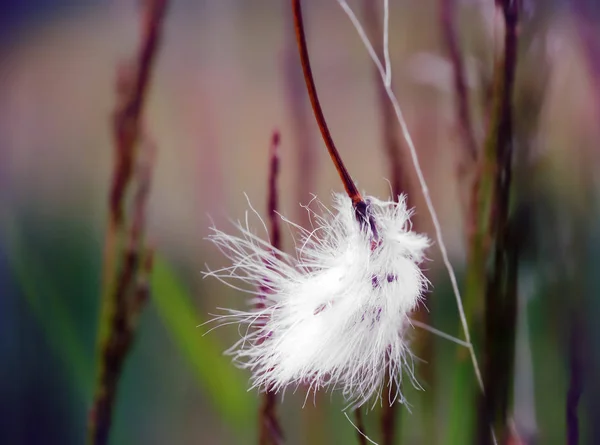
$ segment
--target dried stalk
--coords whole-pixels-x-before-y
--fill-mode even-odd
[[[365,428],[361,408],[359,407],[354,410],[356,425],[357,433],[357,437],[359,445],[367,445],[367,440],[365,432]]]
[[[586,323],[579,313],[580,308],[571,308],[571,315],[569,319],[569,332],[568,345],[569,367],[570,374],[569,379],[569,386],[567,395],[566,412],[567,438],[567,445],[578,445],[580,437],[579,419],[578,414],[579,403],[583,393],[584,367],[584,355],[583,348],[584,338],[582,326]]]
[[[356,209],[366,205],[362,197],[343,162],[332,138],[324,116],[322,110],[316,89],[309,57],[306,41],[300,0],[292,0],[292,7],[297,44],[307,90],[316,120],[331,159],[338,173],[346,191]]]
[[[486,148],[486,155],[496,165],[493,174],[493,221],[492,236],[494,240],[493,268],[487,281],[485,313],[484,360],[484,382],[487,382],[485,396],[481,400],[482,408],[479,412],[479,444],[491,443],[488,426],[493,425],[500,442],[507,438],[507,417],[513,368],[517,302],[516,291],[519,240],[514,224],[509,217],[510,194],[512,177],[513,138],[512,97],[516,69],[518,36],[517,31],[520,1],[515,0],[501,0],[500,5],[504,15],[506,26],[503,58],[501,62],[495,96],[496,100],[491,135],[490,146]]]
[[[466,161],[463,162],[459,171],[462,174],[467,171],[467,167],[478,159],[478,146],[473,127],[469,106],[469,92],[467,86],[465,67],[464,61],[461,55],[458,35],[455,24],[455,0],[442,0],[440,9],[441,15],[441,20],[444,42],[447,48],[453,68],[453,80],[456,99],[457,115],[466,153]]]
[[[144,246],[145,208],[150,185],[151,172],[153,163],[153,154],[149,153],[149,159],[143,160],[136,177],[134,173],[137,157],[137,148],[142,138],[141,116],[146,98],[150,76],[159,44],[162,26],[167,4],[166,0],[149,0],[146,5],[142,21],[142,42],[135,63],[135,69],[121,69],[117,81],[118,103],[114,117],[113,132],[115,148],[115,160],[109,200],[109,218],[105,240],[102,306],[99,324],[99,366],[93,405],[90,414],[88,428],[88,444],[105,445],[108,441],[118,382],[124,361],[133,340],[139,314],[148,296],[147,276],[152,265],[152,251]],[[138,180],[138,188],[134,198],[131,226],[127,227],[124,206],[128,188],[134,178]],[[154,151],[148,141],[144,141],[147,151]]]
[[[579,35],[580,40],[583,46],[590,75],[590,80],[594,83],[595,103],[597,112],[600,114],[600,40],[598,37],[598,24],[600,21],[600,8],[597,2],[590,0],[569,0],[571,8],[577,21],[576,29]]]
[[[461,157],[458,167],[459,188],[461,192],[461,203],[465,210],[467,225],[467,237],[470,239],[477,223],[476,218],[476,194],[478,189],[480,169],[477,167],[480,160],[478,144],[474,129],[469,106],[470,101],[464,60],[461,55],[458,32],[455,25],[456,15],[456,0],[441,0],[440,10],[443,39],[448,51],[453,68],[453,80],[456,103],[456,113],[461,136],[463,141],[464,153]]]
[[[493,97],[492,115],[483,153],[475,159],[475,169],[467,215],[467,235],[469,248],[466,280],[465,311],[469,318],[474,332],[483,333],[485,344],[484,382],[490,382],[486,387],[486,395],[478,395],[480,407],[477,426],[478,443],[490,443],[494,438],[490,433],[490,425],[495,424],[490,411],[499,410],[505,426],[507,397],[510,393],[507,377],[512,375],[512,363],[514,356],[514,333],[516,326],[516,277],[517,257],[515,236],[508,222],[508,210],[512,168],[512,94],[516,62],[517,37],[516,32],[518,1],[506,0],[502,5],[507,25],[503,58],[497,66]],[[453,396],[457,400],[472,399],[476,393],[466,355],[459,349],[459,359]],[[465,126],[471,121],[466,120],[468,99],[461,90],[457,78],[461,76],[460,63],[454,54],[455,82],[459,104],[463,101],[465,109],[458,111],[464,136],[469,129]],[[451,419],[452,428],[450,435],[461,441],[468,440],[465,434],[469,429],[464,421],[464,414],[455,411],[455,418]],[[444,0],[442,13],[447,35],[454,34],[452,23],[452,2]],[[489,256],[493,240],[495,267],[488,276],[485,266]],[[495,370],[490,368],[490,361],[497,364],[501,356],[504,360]],[[485,305],[485,333],[480,314]],[[499,369],[506,371],[502,376],[492,375]],[[473,150],[468,149],[470,160]],[[457,49],[451,49],[451,53],[457,53]],[[499,343],[506,346],[498,348]]]
[[[317,168],[317,152],[312,136],[311,117],[308,106],[308,99],[305,92],[305,85],[301,66],[298,59],[295,36],[287,32],[289,28],[293,29],[293,16],[291,11],[286,10],[285,14],[286,30],[286,40],[284,52],[284,77],[286,100],[291,118],[291,139],[297,163],[296,183],[295,190],[297,203],[305,203],[309,201],[315,190],[315,180]],[[298,217],[299,225],[305,228],[310,227],[309,214],[302,208],[298,206]]]
[[[482,330],[480,312],[486,285],[486,275],[485,264],[489,253],[490,237],[490,208],[492,196],[491,182],[494,172],[493,164],[485,166],[485,157],[480,153],[473,128],[469,105],[469,95],[463,58],[461,54],[457,29],[455,24],[456,16],[456,0],[441,0],[440,13],[444,42],[447,48],[453,68],[453,79],[456,101],[456,110],[464,149],[459,164],[457,172],[459,180],[460,199],[465,211],[466,235],[468,246],[468,254],[464,303],[466,316],[469,320],[475,338],[480,337]],[[453,400],[462,406],[464,400],[476,400],[478,393],[473,381],[471,367],[465,349],[460,347],[457,350],[458,361],[453,390]],[[451,427],[450,436],[456,438],[458,442],[466,441],[469,432],[464,411],[457,409],[453,409],[450,422]],[[494,137],[490,132],[486,147]]]
[[[110,220],[117,231],[123,222],[123,203],[128,185],[131,180],[136,152],[136,147],[140,137],[140,124],[143,107],[145,103],[152,69],[160,41],[162,26],[167,4],[167,0],[146,0],[146,6],[142,20],[142,42],[133,71],[128,68],[121,70],[117,84],[118,104],[114,119],[114,127],[115,161],[112,184],[110,195]]]
[[[141,311],[148,299],[149,293],[148,279],[151,271],[153,259],[153,250],[145,245],[144,238],[146,209],[154,161],[153,156],[141,164],[136,176],[137,186],[133,204],[131,225],[127,231],[127,245],[122,250],[120,256],[120,265],[114,292],[114,309],[110,318],[102,320],[109,324],[109,334],[101,346],[101,362],[93,406],[90,413],[88,443],[96,445],[107,444],[109,436],[113,409],[117,392],[117,386],[124,362],[132,344]],[[147,150],[153,150],[149,144]]]
[[[578,444],[580,437],[579,418],[578,414],[579,404],[583,390],[583,381],[587,375],[593,375],[598,368],[598,353],[592,354],[587,353],[584,344],[589,333],[586,325],[591,318],[585,316],[581,307],[572,307],[570,319],[569,358],[569,368],[570,376],[566,410],[567,432],[567,441],[568,445]],[[577,21],[576,28],[585,53],[588,68],[594,91],[597,117],[600,117],[600,40],[598,36],[598,24],[600,20],[600,8],[597,2],[589,0],[570,0],[571,8]],[[587,403],[588,417],[592,426],[588,439],[596,444],[600,439],[600,429],[598,420],[598,397],[589,397]],[[596,379],[585,379],[589,394],[598,394]],[[577,306],[575,302],[583,300],[582,295],[575,295],[571,304]],[[589,190],[593,190],[593,186],[589,186]],[[593,165],[593,161],[587,165]]]
[[[267,204],[270,227],[270,240],[273,247],[278,250],[281,250],[280,220],[277,213],[278,209],[278,197],[277,180],[279,169],[279,153],[280,137],[279,132],[275,131],[272,137],[270,152],[270,163],[268,185],[268,195]],[[283,441],[283,433],[276,414],[276,393],[269,388],[264,394],[259,414],[259,445],[280,445]],[[269,287],[265,286],[260,289],[262,297],[258,297],[264,300],[264,294],[269,292]],[[260,308],[264,307],[264,303],[259,301],[258,306]]]

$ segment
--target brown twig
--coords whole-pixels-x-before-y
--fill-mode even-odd
[[[275,249],[281,249],[281,236],[278,211],[278,192],[277,181],[279,173],[280,157],[279,159],[280,136],[279,131],[274,131],[272,137],[270,151],[269,185],[268,204],[267,202],[270,225],[271,243]]]
[[[278,195],[277,180],[279,169],[279,155],[280,135],[278,131],[274,131],[271,142],[270,153],[270,163],[268,185],[268,194],[267,205],[270,224],[270,239],[272,245],[277,251],[281,249],[281,241],[279,219],[277,212],[278,208]],[[271,388],[267,388],[264,394],[259,414],[259,445],[278,445],[282,443],[283,439],[283,433],[277,417],[275,409],[276,405],[276,394]],[[264,301],[265,294],[269,292],[268,282],[260,289],[261,294],[259,298]],[[264,303],[259,300],[258,308],[264,307]],[[276,251],[272,254],[276,255]]]
[[[131,179],[135,158],[135,152],[141,131],[140,126],[141,115],[146,98],[152,69],[157,52],[161,35],[162,25],[166,10],[167,0],[146,0],[146,7],[143,14],[142,25],[142,42],[133,71],[129,68],[122,68],[118,81],[118,96],[119,104],[114,116],[114,129],[115,161],[112,184],[110,195],[110,216],[116,225],[122,223],[123,217],[123,205],[126,189]]]
[[[115,158],[109,201],[109,218],[105,242],[102,305],[99,326],[99,367],[93,404],[90,414],[88,429],[88,444],[103,445],[108,442],[114,403],[123,364],[132,343],[138,316],[148,296],[147,276],[152,265],[152,251],[144,246],[145,210],[150,184],[154,155],[154,149],[147,140],[143,141],[149,158],[140,160],[138,173],[134,175],[134,167],[137,161],[137,147],[142,139],[141,118],[153,64],[157,52],[167,0],[147,0],[142,22],[142,41],[134,67],[121,68],[117,80],[117,93],[118,101],[113,123]],[[126,227],[124,205],[129,185],[135,177],[139,186],[134,198],[131,225]]]
[[[459,188],[461,192],[461,202],[466,213],[467,239],[471,240],[476,229],[477,219],[477,196],[481,170],[478,164],[480,160],[478,145],[471,117],[469,103],[469,96],[464,61],[461,55],[457,29],[455,25],[456,15],[455,17],[456,4],[455,0],[441,0],[441,6],[440,11],[443,36],[453,67],[453,79],[459,128],[466,154],[460,158],[458,168]]]
[[[571,8],[578,22],[576,28],[585,53],[586,60],[590,74],[590,80],[594,83],[593,87],[595,95],[595,103],[597,112],[600,117],[600,41],[598,38],[598,23],[600,20],[600,8],[597,2],[590,0],[569,0]]]
[[[390,445],[394,443],[397,434],[396,421],[397,414],[396,403],[384,403],[381,418],[382,445]],[[396,389],[394,388],[396,384],[394,380],[389,378],[389,373],[386,373],[386,377],[384,385],[384,388],[388,388],[390,384],[388,391],[391,395]]]
[[[515,228],[509,217],[510,194],[512,177],[513,141],[512,95],[516,69],[518,36],[517,31],[520,0],[497,0],[502,9],[506,25],[503,60],[499,72],[500,78],[497,84],[496,105],[493,133],[495,137],[494,151],[496,168],[493,187],[493,216],[494,262],[486,289],[484,349],[484,382],[486,382],[486,394],[481,399],[481,405],[479,427],[479,443],[485,444],[492,443],[489,431],[490,424],[494,428],[500,441],[506,438],[508,405],[514,357],[514,345],[517,303],[516,294],[516,280],[519,242]]]
[[[131,225],[127,232],[126,246],[122,252],[121,264],[114,292],[114,312],[106,322],[110,324],[108,338],[102,343],[100,372],[97,384],[95,397],[89,420],[89,444],[102,445],[108,442],[113,409],[117,391],[117,387],[123,364],[132,344],[140,312],[147,301],[149,292],[148,279],[151,270],[153,253],[144,243],[145,217],[147,201],[150,188],[153,155],[140,166],[137,176],[138,187],[134,198]]]
[[[294,25],[300,58],[308,93],[316,120],[331,158],[336,168],[348,195],[352,200],[355,207],[364,202],[356,186],[344,164],[334,143],[325,119],[318,97],[310,63],[303,23],[301,5],[301,0],[292,0],[292,6],[294,21]]]
[[[453,80],[456,97],[457,113],[462,137],[464,141],[464,148],[466,149],[467,159],[471,163],[475,162],[478,157],[478,146],[473,127],[469,106],[469,92],[468,92],[464,62],[461,56],[458,35],[455,25],[455,0],[441,0],[441,19],[444,41],[448,50],[453,67]],[[466,168],[465,162],[461,166],[461,172]]]
[[[579,445],[580,433],[578,411],[580,399],[583,393],[584,368],[584,354],[582,344],[584,340],[582,333],[582,327],[585,322],[582,318],[579,313],[580,308],[572,308],[569,320],[570,328],[568,342],[569,370],[569,386],[567,394],[566,411],[567,441],[567,445]]]
[[[294,27],[292,11],[285,9],[286,39],[283,58],[283,67],[286,102],[290,113],[291,133],[290,139],[298,166],[295,181],[296,202],[305,203],[309,201],[311,194],[315,192],[315,180],[317,173],[317,154],[312,135],[308,98],[305,92],[305,84],[302,70],[297,53],[297,46],[294,34],[286,32]],[[310,224],[309,213],[299,206],[298,211],[298,220],[300,226],[308,228]]]
[[[360,406],[354,410],[357,432],[357,436],[359,445],[367,445],[367,443],[364,423]]]

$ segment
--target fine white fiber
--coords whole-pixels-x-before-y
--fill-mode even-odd
[[[279,392],[291,386],[307,385],[310,391],[339,389],[350,407],[359,407],[371,399],[392,403],[404,400],[399,388],[403,369],[412,379],[412,356],[408,347],[407,329],[411,326],[410,314],[416,307],[428,284],[418,265],[425,259],[424,253],[429,244],[428,237],[411,231],[410,213],[402,196],[397,202],[366,198],[366,220],[361,221],[350,199],[346,195],[335,194],[333,211],[314,199],[318,209],[309,211],[313,227],[310,232],[282,218],[298,232],[295,256],[275,249],[250,229],[247,213],[245,223],[236,223],[239,235],[230,235],[213,227],[209,238],[232,263],[229,267],[204,273],[238,289],[249,284],[248,292],[253,295],[249,311],[229,310],[214,320],[221,324],[238,323],[245,327],[240,330],[242,338],[228,351],[238,365],[252,371],[252,387]],[[385,373],[396,383],[393,394],[391,385],[384,392]]]

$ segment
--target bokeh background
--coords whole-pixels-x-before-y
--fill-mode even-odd
[[[225,327],[203,336],[208,327],[197,327],[220,307],[246,308],[246,296],[202,277],[202,271],[225,262],[205,238],[212,223],[224,229],[248,209],[245,194],[261,214],[266,210],[268,151],[272,131],[281,131],[280,212],[304,224],[307,216],[299,204],[308,202],[312,192],[328,203],[331,191],[343,191],[311,116],[299,70],[288,2],[272,0],[175,0],[171,3],[144,121],[159,150],[149,210],[149,238],[160,254],[152,277],[153,295],[142,316],[137,338],[120,383],[111,444],[256,444],[258,393],[246,391],[249,374],[233,367],[221,353],[239,337],[235,328]],[[140,8],[131,0],[12,0],[0,5],[0,444],[83,444],[87,415],[93,391],[102,258],[112,154],[110,117],[115,105],[116,66],[138,48]],[[524,1],[515,103],[516,179],[515,206],[523,236],[519,276],[519,311],[513,416],[517,430],[528,443],[565,444],[565,407],[571,372],[569,362],[573,319],[583,332],[576,340],[585,356],[583,397],[579,406],[583,443],[600,443],[598,399],[600,288],[600,231],[597,194],[600,129],[600,16],[592,1]],[[392,1],[390,39],[395,88],[420,155],[455,268],[462,275],[466,256],[464,219],[459,199],[457,162],[462,150],[450,64],[441,31],[438,0]],[[381,136],[381,119],[372,65],[350,22],[334,0],[307,0],[304,9],[311,57],[317,85],[332,134],[353,177],[371,195],[388,198],[390,171]],[[453,393],[456,345],[433,338],[434,354],[426,366],[433,375],[422,392],[406,387],[410,406],[399,410],[403,443],[461,443],[451,433],[453,419],[475,415],[473,400]],[[457,18],[478,141],[483,141],[486,122],[484,107],[502,32],[502,18],[490,1],[457,1]],[[342,401],[335,395],[320,395],[317,408],[303,407],[304,395],[287,393],[280,414],[289,444],[355,444],[355,432],[341,413]],[[431,325],[458,336],[458,312],[435,245],[427,265],[433,288],[428,298]],[[413,198],[419,230],[433,233],[418,187]],[[370,436],[379,438],[377,410],[365,417]],[[434,409],[423,410],[425,393],[434,398]],[[294,246],[286,231],[283,247],[290,252]]]

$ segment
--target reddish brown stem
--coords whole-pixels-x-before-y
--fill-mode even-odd
[[[99,377],[89,421],[89,444],[102,445],[108,442],[114,404],[116,399],[117,387],[124,363],[133,342],[139,315],[148,298],[149,293],[148,278],[152,265],[153,251],[144,245],[145,216],[154,159],[152,154],[140,167],[136,177],[138,184],[133,203],[131,224],[128,230],[125,250],[121,253],[121,265],[117,277],[114,291],[111,295],[115,306],[108,322],[109,334],[101,346],[101,360]]]
[[[334,143],[321,108],[316,89],[309,58],[302,16],[301,4],[301,0],[292,0],[292,5],[296,38],[305,80],[313,111],[326,146],[333,162],[336,168],[348,195],[352,200],[353,204],[356,206],[363,201],[362,197],[344,164]]]
[[[384,403],[381,418],[382,444],[387,445],[393,444],[396,436],[396,415],[397,411],[396,407],[396,403],[391,404],[389,403]],[[387,384],[384,386],[387,390],[389,384],[390,385],[396,386],[395,382],[389,380],[388,376],[385,383]],[[395,388],[389,388],[389,391],[395,391]]]
[[[102,307],[99,326],[99,367],[92,409],[90,413],[88,429],[88,444],[103,445],[108,442],[118,383],[124,362],[132,343],[139,314],[147,298],[147,277],[151,263],[151,251],[144,246],[143,237],[145,222],[145,210],[153,162],[153,152],[141,165],[138,177],[138,190],[134,198],[132,221],[128,228],[125,222],[124,204],[129,186],[133,178],[137,157],[137,147],[142,136],[141,117],[154,60],[158,49],[163,21],[167,4],[167,0],[147,0],[142,21],[142,42],[134,66],[120,69],[117,81],[117,105],[113,122],[113,134],[115,150],[115,159],[109,201],[109,218],[105,241]],[[147,143],[148,150],[153,150]]]
[[[278,209],[278,195],[277,180],[279,173],[279,156],[280,134],[277,130],[273,132],[270,151],[269,187],[268,200],[268,210],[270,225],[271,243],[277,250],[281,249],[281,242],[280,227],[279,223],[280,219],[277,213]]]
[[[131,72],[131,67],[122,68],[118,80],[118,88],[119,104],[114,116],[114,128],[115,164],[113,171],[113,177],[110,195],[110,215],[117,227],[122,223],[123,215],[123,203],[126,189],[131,179],[134,163],[136,146],[141,132],[140,127],[141,116],[147,94],[149,81],[160,40],[163,20],[166,12],[167,0],[147,0],[142,21],[142,44],[137,55],[133,72]]]
[[[486,288],[483,378],[486,385],[486,394],[481,396],[481,409],[479,413],[479,444],[492,444],[492,439],[489,433],[490,424],[496,431],[497,437],[501,442],[506,439],[509,396],[512,380],[512,366],[514,359],[514,345],[516,325],[516,287],[519,238],[515,225],[509,217],[509,210],[512,173],[513,151],[513,133],[512,96],[516,69],[518,37],[517,31],[520,0],[497,0],[503,11],[506,25],[503,62],[498,73],[501,77],[497,94],[497,115],[499,120],[496,127],[495,154],[496,167],[493,190],[493,213],[494,223],[492,231],[494,242],[493,265]]]
[[[580,432],[578,411],[584,388],[583,382],[585,373],[584,356],[582,345],[584,336],[582,334],[582,327],[585,323],[579,313],[579,308],[573,308],[569,323],[571,323],[568,342],[569,370],[569,386],[567,394],[566,409],[567,445],[578,445],[580,442]]]
[[[289,109],[291,129],[289,138],[296,158],[297,168],[295,181],[296,203],[307,203],[315,189],[315,180],[317,173],[317,157],[316,148],[312,137],[311,114],[308,107],[308,98],[305,92],[305,84],[302,70],[297,53],[297,47],[294,32],[286,32],[294,28],[292,11],[285,9],[286,38],[283,62],[284,79],[286,100]],[[308,228],[310,224],[309,213],[299,206],[297,219],[300,226]]]
[[[598,38],[598,23],[600,23],[600,7],[596,1],[592,0],[570,0],[571,7],[577,20],[576,28],[585,53],[586,60],[590,75],[590,79],[593,83],[593,88],[595,96],[595,103],[598,115],[600,116],[600,41]]]
[[[467,155],[468,161],[475,162],[478,156],[478,146],[473,128],[469,105],[469,94],[467,85],[464,61],[461,55],[458,39],[458,34],[455,25],[455,0],[442,0],[441,5],[441,19],[444,42],[447,48],[453,67],[453,78],[459,124]]]
[[[270,163],[268,185],[268,194],[267,205],[270,224],[270,237],[271,243],[274,248],[274,256],[281,248],[281,241],[278,211],[278,196],[277,181],[279,169],[279,155],[280,135],[278,131],[274,131],[271,142],[270,153]],[[259,414],[259,445],[277,445],[283,443],[283,433],[276,414],[276,393],[270,388],[268,388],[264,394]],[[269,288],[268,283],[261,287],[261,300],[264,300],[265,294],[269,292]],[[259,309],[264,307],[264,303],[260,301],[257,306]]]
[[[366,435],[365,428],[363,420],[361,408],[359,407],[354,410],[357,430],[357,437],[359,445],[367,445]]]

